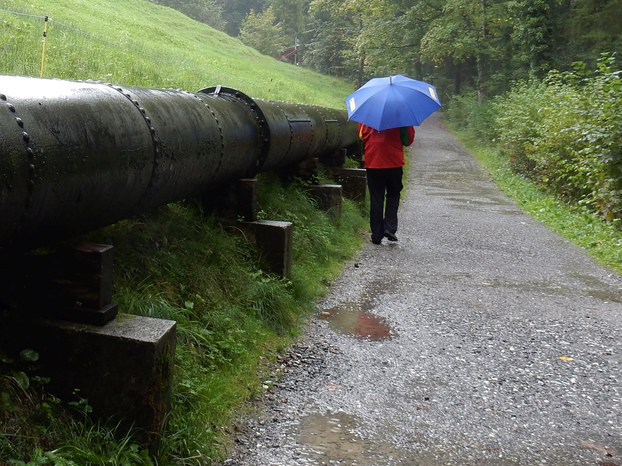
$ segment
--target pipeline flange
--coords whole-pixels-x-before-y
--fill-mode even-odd
[[[258,125],[261,145],[253,176],[260,172],[269,155],[270,147],[270,130],[267,118],[261,109],[251,97],[238,90],[220,85],[206,88],[197,91],[198,94],[205,94],[213,96],[220,96],[232,98],[242,103],[250,109],[256,120]]]

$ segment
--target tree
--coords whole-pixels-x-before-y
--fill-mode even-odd
[[[283,31],[284,35],[288,37],[290,41],[290,45],[294,44],[295,40],[305,31],[305,25],[306,21],[305,12],[305,0],[271,0],[270,4],[278,22],[282,24]]]
[[[358,61],[354,47],[354,43],[359,32],[359,28],[353,15],[343,10],[343,0],[313,0],[308,7],[310,35],[305,45],[305,65],[325,74],[349,78],[354,77],[358,66]]]
[[[368,73],[375,75],[404,74],[417,79],[423,79],[425,72],[421,58],[421,41],[432,21],[438,18],[442,13],[442,0],[376,0],[369,6],[364,19],[365,29],[364,34],[366,45],[366,60]]]
[[[244,44],[254,48],[261,53],[268,55],[275,56],[283,50],[287,44],[287,40],[284,35],[282,24],[277,21],[273,8],[271,6],[261,13],[256,13],[252,9],[248,14],[241,25],[239,37]]]
[[[481,98],[489,94],[492,74],[491,69],[491,60],[498,60],[503,56],[505,34],[502,26],[507,20],[503,7],[504,2],[500,0],[447,0],[442,15],[432,22],[421,42],[421,50],[422,58],[442,67],[452,69],[455,74],[455,93],[460,93],[464,75],[469,77]]]
[[[227,23],[226,32],[233,37],[238,37],[242,23],[252,9],[255,12],[259,12],[263,11],[267,3],[267,0],[216,0],[221,6],[223,10],[223,17]]]
[[[304,57],[301,63],[323,73],[343,77],[361,86],[370,77],[399,73],[435,83],[444,94],[458,94],[468,89],[476,89],[481,98],[502,93],[516,80],[544,76],[550,68],[568,69],[574,61],[595,61],[603,51],[622,52],[622,0],[155,0],[189,12],[190,5],[203,8],[192,16],[197,18],[209,11],[226,23],[226,30],[264,53],[276,55],[287,46],[302,44]]]
[[[517,71],[518,77],[530,77],[542,78],[553,65],[555,54],[559,51],[560,27],[559,23],[562,19],[561,11],[562,3],[558,0],[512,0],[507,3],[508,11],[511,19],[512,29],[509,39],[512,51],[511,69]]]
[[[570,4],[570,14],[568,19],[565,38],[567,43],[573,45],[567,54],[569,61],[595,61],[603,52],[615,52],[622,57],[622,0],[573,0]]]

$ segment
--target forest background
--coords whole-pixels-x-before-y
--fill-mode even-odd
[[[539,186],[573,205],[586,207],[608,221],[622,221],[622,117],[617,110],[622,104],[622,83],[616,61],[622,47],[622,0],[225,0],[152,0],[168,5],[224,31],[264,54],[348,81],[358,88],[371,77],[401,74],[435,84],[450,121],[503,151],[512,163],[512,169],[534,181]]]
[[[507,91],[516,80],[544,77],[552,69],[567,70],[573,62],[582,61],[591,65],[602,52],[619,53],[622,47],[622,0],[152,0],[156,3],[169,6],[241,40],[264,54],[276,56],[296,46],[296,53],[286,57],[291,61],[327,75],[343,77],[359,86],[370,77],[390,74],[398,70],[409,76],[434,82],[447,95],[458,94],[473,87],[482,95],[492,96]]]

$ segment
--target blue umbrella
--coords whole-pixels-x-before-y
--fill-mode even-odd
[[[349,119],[365,124],[379,131],[390,128],[419,125],[432,113],[442,107],[434,86],[430,84],[400,75],[385,77],[373,78],[345,99]]]

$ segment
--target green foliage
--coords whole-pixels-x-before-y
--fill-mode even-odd
[[[4,464],[21,465],[65,465],[100,464],[152,464],[147,451],[132,440],[133,431],[121,432],[118,426],[111,427],[91,422],[88,415],[92,410],[87,400],[81,397],[78,390],[74,390],[75,400],[64,403],[57,398],[46,393],[45,386],[50,380],[34,375],[39,357],[38,353],[29,349],[20,350],[17,360],[3,354],[1,358],[0,374],[0,461]],[[57,445],[58,439],[62,439],[62,445]],[[65,409],[70,406],[74,412]]]
[[[492,105],[497,116],[494,127],[497,134],[496,141],[500,147],[509,157],[512,167],[518,172],[527,173],[533,169],[533,163],[528,154],[529,150],[538,134],[538,129],[542,119],[542,114],[541,110],[545,108],[547,103],[545,82],[532,81],[528,83],[518,85],[505,95],[496,99]]]
[[[622,0],[574,0],[572,4],[571,13],[568,17],[566,26],[567,34],[574,52],[574,60],[591,61],[596,57],[594,52],[611,51],[622,53],[622,35],[620,29],[622,22]]]
[[[305,65],[331,76],[350,77],[356,75],[359,63],[357,49],[357,42],[360,26],[356,25],[352,14],[342,9],[340,0],[313,0],[309,7],[309,23],[310,35],[307,40],[304,52],[304,61]]]
[[[516,170],[530,177],[543,187],[570,201],[587,205],[606,219],[622,219],[622,117],[619,111],[622,106],[622,82],[620,72],[613,69],[614,58],[606,55],[601,58],[595,71],[589,73],[584,63],[576,63],[574,71],[565,73],[552,72],[547,82],[532,82],[518,86],[510,93],[496,101],[498,141],[503,150],[508,153]]]
[[[332,10],[333,16],[324,20],[327,27],[336,26],[339,18],[339,30],[346,32],[353,41],[337,40],[325,31],[314,36],[305,53],[313,58],[307,64],[326,70],[327,56],[345,60],[338,65],[352,81],[365,77],[399,73],[434,82],[442,95],[460,94],[466,89],[475,88],[481,96],[494,96],[506,91],[515,80],[542,79],[551,68],[568,69],[573,61],[580,59],[593,61],[604,51],[621,52],[620,15],[620,0],[583,0],[570,2],[557,0],[501,0],[497,1],[461,0],[415,2],[399,0],[315,0],[309,4],[310,24],[319,19],[318,12]]]
[[[40,465],[76,466],[85,464],[142,465],[150,466],[154,464],[150,457],[149,452],[133,441],[132,432],[123,432],[117,427],[112,428],[98,424],[93,424],[87,421],[83,422],[78,422],[71,420],[66,427],[67,432],[72,434],[63,445],[53,450],[45,451],[39,448],[35,450],[27,462],[13,461],[8,464],[29,466]]]
[[[283,31],[287,40],[286,44],[289,46],[294,44],[295,38],[300,36],[304,32],[306,19],[305,16],[304,11],[308,2],[307,0],[270,0],[268,9],[269,8],[273,9],[277,19],[283,25]]]
[[[449,0],[443,8],[444,14],[439,16],[428,30],[423,38],[421,47],[422,57],[436,63],[442,63],[449,58],[457,62],[473,59],[479,54],[482,49],[481,41],[485,39],[482,34],[484,29],[482,22],[484,18],[483,2],[475,0]]]
[[[512,25],[509,38],[513,47],[513,51],[510,63],[517,72],[513,79],[526,79],[530,77],[541,77],[545,75],[555,62],[553,55],[554,51],[559,49],[562,34],[560,30],[564,17],[559,0],[510,0],[507,5],[509,15],[512,20]]]
[[[494,138],[495,132],[495,121],[497,114],[490,100],[482,100],[478,98],[477,93],[473,92],[461,94],[453,97],[447,105],[446,116],[452,123],[456,127],[463,129],[480,138],[484,141],[490,141]]]
[[[257,13],[252,9],[242,23],[239,35],[240,40],[246,45],[254,48],[263,54],[273,56],[277,56],[285,47],[288,43],[284,31],[283,24],[277,21],[272,5],[264,11]]]

